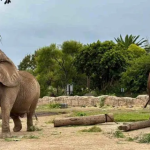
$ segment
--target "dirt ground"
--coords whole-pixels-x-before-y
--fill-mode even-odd
[[[2,139],[0,139],[0,150],[149,150],[150,148],[150,144],[144,144],[136,143],[135,141],[131,142],[113,137],[111,133],[116,130],[118,126],[122,124],[123,123],[116,124],[112,122],[96,125],[99,126],[102,130],[103,131],[98,133],[80,132],[81,129],[86,129],[92,127],[90,126],[80,126],[64,127],[54,128],[53,123],[51,123],[52,120],[57,117],[63,117],[66,115],[64,114],[61,115],[45,116],[39,116],[38,121],[34,120],[34,124],[40,129],[43,129],[40,131],[30,132],[26,132],[26,118],[22,118],[23,129],[19,132],[16,133],[12,132],[12,136],[14,136],[13,141]],[[145,133],[150,133],[150,128],[144,128],[146,129],[135,130],[137,131],[132,131],[124,133],[127,136],[132,136],[130,137],[139,136]],[[14,121],[10,120],[11,132],[13,128],[13,122]],[[37,137],[39,139],[34,139]]]

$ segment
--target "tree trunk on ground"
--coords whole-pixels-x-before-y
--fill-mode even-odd
[[[54,122],[54,127],[66,126],[71,125],[92,125],[100,123],[111,122],[115,121],[114,120],[113,114],[103,114],[99,115],[89,116],[78,117],[74,117],[59,119],[55,119]]]
[[[140,129],[148,127],[150,127],[150,120],[146,120],[148,121],[141,121],[128,124],[120,126],[117,128],[120,130],[128,131]]]

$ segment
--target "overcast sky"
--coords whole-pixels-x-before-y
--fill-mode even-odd
[[[0,44],[0,49],[5,52],[8,57],[17,65],[18,65],[23,58],[28,54],[32,54],[36,50],[42,47],[50,45],[52,43],[61,44],[66,40],[75,40],[79,41],[84,44],[89,43],[95,42],[98,40],[102,41],[109,40],[114,40],[114,37],[118,37],[120,34],[124,36],[127,34],[140,35],[141,39],[142,37],[150,37],[150,19],[149,21],[150,13],[150,0],[10,0],[13,2],[8,5],[4,5],[4,0],[1,2],[0,0],[0,34],[2,37],[2,44]]]

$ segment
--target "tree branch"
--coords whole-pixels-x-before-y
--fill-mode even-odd
[[[5,0],[4,4],[8,4],[11,3],[11,0]],[[1,1],[2,1],[3,0],[1,0]]]

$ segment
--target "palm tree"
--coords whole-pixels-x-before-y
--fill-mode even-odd
[[[149,38],[146,38],[147,40],[144,45],[144,49],[148,52],[146,53],[150,53],[150,43],[148,39]]]
[[[137,42],[137,40],[140,36],[141,35],[136,36],[130,35],[131,36],[127,35],[126,34],[125,38],[124,40],[120,34],[120,37],[116,38],[115,39],[115,40],[117,43],[122,45],[126,47],[124,48],[128,48],[131,44],[136,44],[138,46],[142,46],[142,44],[143,44],[148,41],[143,38]]]

